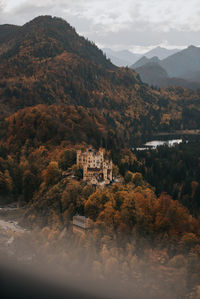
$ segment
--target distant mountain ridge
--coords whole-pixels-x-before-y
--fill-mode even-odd
[[[166,58],[162,60],[156,59],[153,60],[146,57],[143,57],[130,67],[140,74],[141,78],[145,83],[152,84],[152,81],[157,87],[174,86],[179,85],[183,87],[192,88],[200,88],[200,48],[193,46],[189,46],[189,47]],[[159,64],[159,69],[166,71],[166,75],[167,76],[163,77],[163,71],[161,76],[155,72],[155,64],[153,63]]]
[[[170,77],[177,77],[186,78],[188,73],[198,71],[200,71],[200,48],[193,46],[189,46],[189,47],[185,49],[180,52],[170,56],[163,60],[161,62],[162,67],[164,67]]]
[[[131,66],[143,57],[145,56],[147,58],[152,58],[156,56],[160,59],[163,59],[179,51],[180,50],[176,49],[171,50],[163,48],[159,46],[149,51],[144,54],[134,53],[130,51],[126,50],[118,51],[113,51],[112,49],[108,48],[104,48],[102,49],[105,54],[106,54],[107,58],[109,58],[113,64],[120,67],[123,66]]]

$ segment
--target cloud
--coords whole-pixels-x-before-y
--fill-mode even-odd
[[[2,0],[0,0],[0,12],[3,11],[3,4],[4,4]]]
[[[200,44],[200,17],[199,0],[192,0],[188,1],[178,0],[92,0],[36,0],[32,1],[28,0],[4,0],[3,9],[0,5],[0,23],[9,23],[22,24],[39,15],[49,14],[62,17],[74,26],[78,32],[100,45],[120,48],[127,47],[147,47],[155,45],[162,44],[166,41],[169,47],[173,45],[181,46],[191,44]]]

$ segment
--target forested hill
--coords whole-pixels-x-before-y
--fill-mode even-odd
[[[0,25],[0,74],[1,78],[0,87],[1,118],[4,122],[4,118],[24,108],[41,104],[49,105],[54,104],[58,105],[81,106],[85,109],[86,113],[91,115],[95,113],[104,118],[105,128],[112,129],[115,135],[129,144],[133,143],[136,136],[148,135],[154,132],[175,129],[188,126],[188,115],[192,117],[191,128],[199,128],[200,108],[199,94],[183,89],[152,90],[148,85],[142,83],[137,73],[127,68],[117,68],[104,56],[102,51],[95,45],[77,34],[75,30],[66,22],[59,18],[53,18],[49,16],[41,16],[22,26]]]
[[[102,51],[92,43],[77,34],[74,28],[70,26],[67,22],[59,18],[48,16],[40,16],[22,26],[6,25],[0,25],[1,31],[0,40],[1,44],[8,45],[1,52],[3,58],[9,58],[20,57],[23,55],[24,58],[29,56],[29,57],[42,59],[50,57],[54,57],[66,51],[77,55],[85,59],[89,59],[89,60],[111,68],[113,65],[102,55]]]

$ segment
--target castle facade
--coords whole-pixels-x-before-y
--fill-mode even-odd
[[[98,152],[91,148],[83,152],[80,150],[77,151],[77,165],[83,167],[83,180],[91,183],[95,185],[99,185],[102,183],[109,184],[112,180],[112,161],[108,160],[104,158],[104,150],[99,148]]]

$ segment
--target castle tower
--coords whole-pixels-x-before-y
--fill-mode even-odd
[[[81,150],[77,150],[77,165],[80,165],[82,163],[81,154]]]

